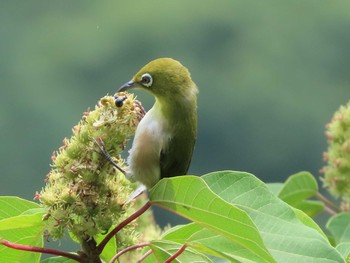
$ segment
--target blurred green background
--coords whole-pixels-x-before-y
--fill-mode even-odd
[[[71,129],[79,120],[86,109],[95,105],[98,99],[108,93],[112,94],[144,64],[157,57],[172,57],[179,60],[190,69],[193,78],[201,91],[198,98],[199,116],[199,133],[190,173],[198,175],[217,170],[231,169],[252,172],[265,182],[282,181],[291,174],[305,169],[319,177],[319,169],[323,166],[322,153],[327,146],[323,128],[338,107],[349,100],[350,88],[350,1],[235,1],[231,0],[213,1],[189,1],[185,0],[169,1],[2,1],[0,10],[0,56],[1,91],[0,102],[0,129],[1,133],[0,162],[0,195],[16,195],[30,200],[44,184],[44,179],[50,168],[50,154],[62,144],[62,138],[71,136]],[[148,110],[153,103],[153,98],[148,94],[135,92]]]

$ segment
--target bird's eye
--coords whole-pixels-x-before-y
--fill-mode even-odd
[[[153,81],[152,76],[148,73],[146,73],[142,75],[141,78],[141,84],[146,87],[150,87],[152,85]]]

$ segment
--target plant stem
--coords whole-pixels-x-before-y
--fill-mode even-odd
[[[329,209],[335,213],[335,214],[341,211],[335,204],[324,196],[319,192],[317,192],[316,197],[325,204],[328,208]]]
[[[82,258],[78,255],[71,253],[53,249],[44,248],[27,245],[13,243],[7,240],[0,240],[0,244],[1,244],[8,247],[13,249],[25,251],[36,252],[54,255],[61,256],[80,262],[81,262]]]
[[[151,207],[151,202],[149,201],[147,201],[143,207],[142,207],[129,217],[122,222],[111,231],[101,242],[97,247],[97,251],[99,254],[102,253],[102,252],[104,248],[111,238],[112,238],[124,227],[137,218],[141,215]]]
[[[81,242],[81,246],[83,251],[85,255],[84,255],[86,259],[89,262],[100,263],[102,262],[99,256],[100,254],[97,248],[96,242],[93,238],[89,237],[89,239],[83,240]]]
[[[147,242],[145,242],[143,243],[137,244],[126,248],[122,250],[115,255],[110,262],[110,263],[114,263],[119,257],[125,253],[134,249],[140,248],[151,245]]]
[[[138,260],[137,261],[136,263],[140,263],[144,260],[151,254],[154,252],[151,250],[150,250],[148,251]]]
[[[176,258],[184,252],[187,247],[187,245],[185,244],[183,245],[182,245],[180,249],[174,254],[165,261],[163,262],[165,263],[169,263],[176,259]]]
[[[324,211],[330,215],[333,216],[337,214],[336,212],[327,206],[325,206]]]

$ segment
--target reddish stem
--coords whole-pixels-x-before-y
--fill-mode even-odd
[[[71,253],[57,250],[53,249],[44,248],[27,245],[13,243],[7,240],[0,240],[0,244],[1,244],[8,247],[13,249],[25,251],[36,252],[54,255],[61,256],[80,262],[81,262],[82,258],[78,255]]]
[[[139,260],[138,259],[136,263],[140,263],[144,260],[151,254],[154,252],[150,249],[151,250],[147,251]]]
[[[324,203],[326,208],[328,207],[329,208],[331,212],[335,214],[340,212],[341,210],[331,201],[324,196],[319,192],[317,192],[316,195],[317,198]]]
[[[149,201],[147,201],[143,207],[142,207],[129,217],[122,222],[111,231],[101,242],[97,247],[97,250],[98,254],[101,254],[104,248],[111,238],[112,238],[124,227],[137,218],[141,215],[151,207],[151,202]]]
[[[165,263],[169,263],[176,259],[176,258],[184,252],[187,247],[187,246],[185,243],[178,251],[165,261],[163,262]]]
[[[140,248],[151,245],[147,242],[143,243],[142,243],[131,246],[124,249],[119,252],[114,256],[110,262],[110,263],[114,263],[119,257],[127,252],[132,250],[135,249]]]

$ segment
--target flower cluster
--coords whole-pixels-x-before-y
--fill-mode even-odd
[[[129,205],[123,205],[133,191],[133,187],[123,174],[115,169],[101,152],[101,146],[112,156],[114,161],[122,167],[125,161],[119,155],[124,148],[128,138],[133,135],[139,122],[144,115],[144,111],[141,105],[131,94],[119,92],[118,96],[124,97],[122,108],[120,103],[116,103],[116,98],[112,96],[102,97],[93,111],[86,111],[81,120],[73,129],[73,133],[70,139],[64,138],[62,147],[52,155],[52,167],[46,178],[46,185],[38,196],[39,200],[48,211],[44,217],[49,235],[54,239],[60,239],[67,229],[78,240],[87,240],[99,234],[105,234],[112,226],[117,224],[133,212]]]
[[[334,115],[330,123],[326,127],[326,134],[329,146],[327,152],[324,153],[324,159],[327,163],[327,165],[320,170],[324,175],[323,180],[325,187],[336,197],[341,197],[343,201],[343,207],[350,205],[350,102],[345,106],[341,106],[339,110]]]

